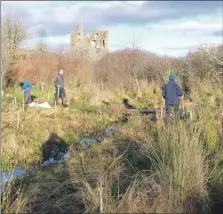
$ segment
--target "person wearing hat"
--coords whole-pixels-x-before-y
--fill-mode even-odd
[[[171,74],[169,77],[169,81],[168,82],[163,88],[162,95],[165,100],[166,112],[166,121],[169,121],[170,117],[171,114],[174,109],[175,117],[176,119],[178,115],[178,112],[180,103],[180,99],[182,95],[182,90],[181,88],[176,81],[176,76],[175,74]]]

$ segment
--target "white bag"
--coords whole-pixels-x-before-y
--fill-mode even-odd
[[[40,104],[33,102],[29,104],[29,107],[37,107],[44,108],[48,108],[48,109],[52,107],[47,103],[49,102],[45,102]]]

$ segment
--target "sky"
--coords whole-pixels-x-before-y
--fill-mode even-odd
[[[23,47],[32,48],[41,41],[47,45],[48,50],[53,51],[64,50],[70,47],[70,33],[75,30],[76,26],[83,23],[84,32],[88,33],[94,30],[109,30],[109,50],[112,51],[123,48],[130,47],[134,44],[138,47],[161,55],[165,54],[178,57],[183,56],[190,51],[195,51],[198,47],[206,45],[217,45],[222,44],[223,4],[221,1],[1,1],[1,16],[5,16],[9,11],[19,14],[28,28],[30,35],[28,39],[23,43]]]

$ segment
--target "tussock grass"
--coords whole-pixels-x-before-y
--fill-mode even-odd
[[[141,88],[141,95],[134,90],[125,90],[123,85],[113,92],[105,86],[85,84],[70,83],[68,95],[75,98],[75,103],[71,104],[69,108],[44,109],[28,108],[23,112],[21,106],[8,105],[16,95],[18,103],[23,98],[18,89],[9,89],[10,96],[6,96],[3,105],[3,170],[9,169],[16,165],[30,166],[42,161],[42,147],[51,133],[55,133],[69,145],[69,158],[68,163],[39,169],[33,175],[25,177],[12,183],[4,198],[3,208],[4,212],[10,212],[19,213],[23,212],[64,213],[73,212],[77,213],[98,212],[100,204],[100,192],[102,192],[104,212],[119,213],[150,213],[155,212],[210,213],[214,202],[223,200],[223,171],[222,164],[223,159],[222,115],[223,91],[220,85],[207,80],[192,80],[191,97],[198,105],[193,110],[193,118],[187,121],[177,121],[165,125],[163,121],[152,122],[149,118],[138,116],[128,116],[128,123],[122,124],[122,115],[116,114],[98,113],[97,110],[106,108],[100,102],[105,99],[111,103],[121,103],[123,97],[128,98],[130,103],[139,108],[157,108],[163,101],[161,95],[161,85],[153,82],[146,88]],[[118,134],[106,139],[102,144],[95,143],[89,148],[80,148],[79,143],[81,138],[89,136],[95,137],[103,131],[107,126],[114,126],[120,130]],[[37,87],[33,89],[33,94],[45,100],[53,100],[54,89],[50,88],[43,92]],[[20,126],[17,127],[17,110],[20,110]]]
[[[53,166],[39,171],[35,176],[25,178],[22,182],[23,191],[22,196],[19,200],[24,200],[24,206],[19,208],[17,212],[34,212],[40,210],[46,213],[51,212],[65,213],[68,212],[98,212],[99,208],[99,195],[100,187],[102,191],[104,211],[109,212],[178,212],[193,213],[198,211],[208,213],[211,206],[211,199],[217,196],[212,193],[213,188],[218,188],[217,197],[222,194],[222,171],[221,167],[222,157],[222,148],[219,147],[221,137],[217,134],[219,129],[213,132],[217,135],[212,140],[211,147],[207,147],[206,139],[214,134],[207,132],[207,127],[209,127],[215,122],[210,118],[205,118],[209,108],[205,108],[198,114],[200,119],[192,122],[180,121],[176,124],[162,125],[158,126],[150,121],[140,117],[132,117],[127,124],[120,126],[121,133],[113,138],[108,139],[101,144],[95,144],[90,148],[86,149],[77,147],[70,150],[70,158],[66,165]],[[99,117],[93,113],[84,115],[80,113],[75,113],[75,119],[66,128],[66,132],[73,130],[80,133],[92,133],[100,131],[115,119],[108,116]],[[83,122],[84,118],[88,121],[87,125]],[[63,123],[63,130],[61,133],[65,132],[65,127]],[[11,205],[10,199],[5,200]],[[17,188],[21,181],[17,181]],[[60,125],[57,130],[53,131],[59,131]]]

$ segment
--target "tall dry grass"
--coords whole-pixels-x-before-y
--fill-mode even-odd
[[[219,145],[221,141],[221,137],[219,133],[220,129],[216,121],[206,117],[209,111],[208,107],[198,112],[199,120],[189,121],[179,121],[173,124],[166,126],[162,124],[158,126],[143,118],[133,116],[126,125],[122,125],[119,134],[101,144],[95,144],[92,148],[84,149],[78,147],[70,150],[70,158],[67,165],[56,166],[41,170],[34,176],[28,177],[23,180],[22,185],[27,187],[21,199],[26,201],[25,208],[21,208],[18,212],[33,212],[39,210],[46,212],[54,212],[65,213],[70,211],[83,212],[98,212],[99,208],[100,194],[100,189],[102,189],[103,206],[104,212],[134,212],[138,213],[143,212],[176,212],[193,213],[197,212],[208,213],[211,208],[213,194],[212,189],[218,187],[219,189],[218,196],[221,197],[222,179],[222,175],[223,171],[221,167],[222,147]],[[96,114],[94,122],[75,126],[75,130],[79,129],[90,129],[94,132],[101,130],[100,123],[107,119],[103,116],[99,122]],[[212,131],[207,132],[207,128],[213,123],[217,126],[215,131],[216,137],[212,138],[212,142],[208,141],[209,137],[213,135]],[[80,123],[83,118],[76,117],[76,124]],[[89,115],[87,119],[92,119],[93,115]],[[211,147],[207,147],[207,143],[211,143]],[[70,130],[74,129],[73,122]],[[9,199],[6,201],[11,204]],[[18,181],[17,186],[21,183]]]
[[[66,165],[60,165],[38,170],[35,175],[23,178],[21,186],[18,180],[4,200],[3,211],[8,212],[14,207],[13,213],[38,211],[63,213],[70,212],[98,212],[100,205],[100,191],[102,191],[103,207],[104,212],[136,213],[167,212],[182,212],[187,213],[204,212],[208,213],[214,200],[220,200],[223,194],[222,145],[222,132],[221,121],[223,97],[222,85],[214,79],[222,80],[213,73],[212,79],[204,70],[200,69],[198,61],[205,58],[202,52],[191,61],[191,71],[187,66],[188,61],[156,57],[141,53],[137,56],[138,62],[133,66],[130,62],[132,55],[122,51],[116,55],[107,56],[99,62],[79,65],[75,74],[66,75],[67,90],[68,96],[75,97],[77,102],[83,104],[90,103],[97,104],[106,99],[111,103],[120,102],[124,95],[137,107],[157,107],[162,103],[161,88],[169,73],[177,71],[178,82],[182,85],[186,74],[189,84],[190,96],[197,105],[193,110],[193,119],[188,121],[177,121],[172,124],[164,125],[163,121],[153,122],[147,118],[136,116],[130,117],[128,123],[118,125],[120,132],[115,136],[107,139],[101,144],[94,144],[91,148],[83,149],[78,144],[80,139],[88,135],[96,135],[109,125],[117,126],[116,120],[120,120],[120,115],[115,115],[78,112],[77,106],[71,106],[67,109],[60,108],[48,110],[28,109],[20,114],[21,123],[18,129],[16,107],[10,108],[5,104],[3,112],[3,155],[6,167],[12,164],[31,164],[42,160],[41,147],[50,133],[56,133],[70,145],[70,158]],[[34,89],[34,93],[46,100],[50,92],[50,99],[53,99],[53,87],[41,93],[40,89]],[[13,89],[8,89],[9,93],[21,100],[21,94]],[[17,201],[14,200],[15,191],[22,186],[22,190],[18,195]],[[150,64],[145,63],[146,57],[150,57]],[[213,72],[216,71],[215,64],[211,64]],[[140,93],[138,93],[136,78],[139,84]],[[124,60],[119,59],[124,53]],[[201,67],[207,69],[206,64]]]

